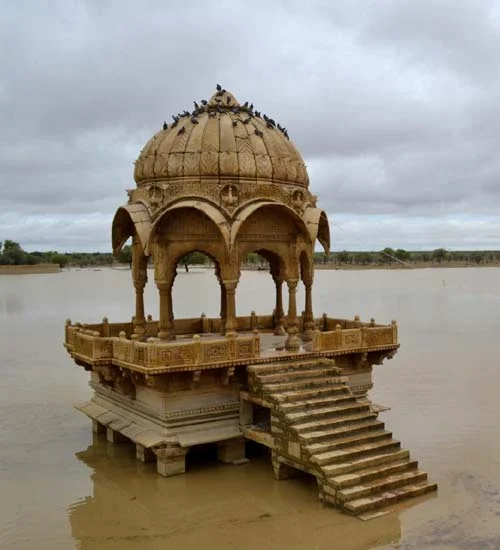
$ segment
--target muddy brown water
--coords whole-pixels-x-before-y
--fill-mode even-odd
[[[500,358],[500,268],[390,271],[321,271],[316,274],[314,302],[317,315],[325,311],[336,317],[374,317],[378,321],[399,320],[401,348],[395,358],[375,368],[372,400],[393,408],[380,416],[440,487],[438,495],[415,500],[380,519],[362,522],[319,504],[314,481],[308,478],[276,482],[267,456],[252,449],[251,463],[237,467],[217,464],[210,452],[192,457],[187,476],[166,479],[156,475],[154,466],[137,463],[131,446],[114,446],[92,436],[89,420],[71,407],[89,398],[88,375],[70,360],[62,346],[64,320],[98,321],[106,314],[112,322],[131,317],[134,301],[129,271],[107,269],[72,271],[49,275],[4,276],[0,278],[0,549],[231,549],[322,549],[359,550],[396,548],[407,550],[500,550]],[[178,317],[218,312],[218,286],[212,272],[198,271],[177,276],[173,306]],[[270,312],[273,301],[273,283],[265,272],[246,272],[241,279],[237,296],[239,314]],[[147,284],[146,310],[155,315],[158,300],[152,283]]]

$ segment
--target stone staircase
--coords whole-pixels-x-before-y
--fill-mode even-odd
[[[389,506],[402,500],[435,491],[438,485],[427,482],[427,473],[419,471],[417,461],[411,460],[409,451],[401,449],[400,442],[395,440],[366,402],[355,398],[333,360],[325,359],[299,360],[251,366],[247,368],[250,399],[267,404],[271,411],[271,433],[273,440],[273,464],[276,472],[280,467],[303,470],[316,476],[321,500],[349,513],[366,518],[386,514]]]

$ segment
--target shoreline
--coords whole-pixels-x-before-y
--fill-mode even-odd
[[[353,265],[349,264],[331,265],[315,264],[313,268],[320,270],[402,270],[438,268],[448,269],[451,268],[500,268],[500,262],[490,262],[486,264],[475,264],[463,262],[451,262],[441,263],[421,262],[423,263],[407,264],[400,264],[386,265],[380,264],[358,265],[360,264]]]
[[[9,275],[32,274],[47,274],[58,273],[62,270],[58,264],[36,264],[34,265],[0,265],[0,275]]]

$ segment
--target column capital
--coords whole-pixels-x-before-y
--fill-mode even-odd
[[[296,289],[299,281],[298,277],[297,279],[286,279],[287,287],[288,285],[289,290],[293,290]]]
[[[239,280],[237,279],[223,279],[222,282],[226,290],[230,291],[234,291],[236,288],[238,284]]]

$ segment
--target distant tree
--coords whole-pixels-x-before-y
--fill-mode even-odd
[[[446,259],[448,255],[448,251],[446,249],[442,248],[437,248],[439,249],[435,249],[432,253],[432,260],[438,262],[436,263],[441,263]]]
[[[178,262],[184,266],[186,272],[189,272],[189,265],[205,265],[208,261],[208,257],[204,253],[197,251],[193,251],[180,259]]]
[[[21,248],[20,244],[11,240],[6,240],[3,245],[2,254],[2,263],[8,265],[18,265],[25,264],[27,255],[25,251]]]
[[[66,255],[57,253],[56,253],[52,255],[51,259],[51,263],[56,264],[57,264],[62,268],[68,265],[69,261],[69,259]]]
[[[118,255],[118,261],[121,263],[125,263],[130,265],[131,267],[132,261],[132,248],[130,245],[126,245],[124,246],[123,246]]]
[[[350,263],[351,259],[351,257],[348,251],[344,250],[342,251],[337,253],[337,261],[339,264],[343,264]]]
[[[380,261],[383,263],[387,263],[391,264],[394,260],[395,252],[392,248],[388,247],[379,252]]]
[[[363,265],[368,265],[372,263],[373,261],[373,255],[369,252],[362,252],[356,255],[357,263],[359,263]]]
[[[398,259],[402,261],[407,262],[410,260],[410,253],[407,251],[403,249],[398,249],[394,252],[394,256]]]

